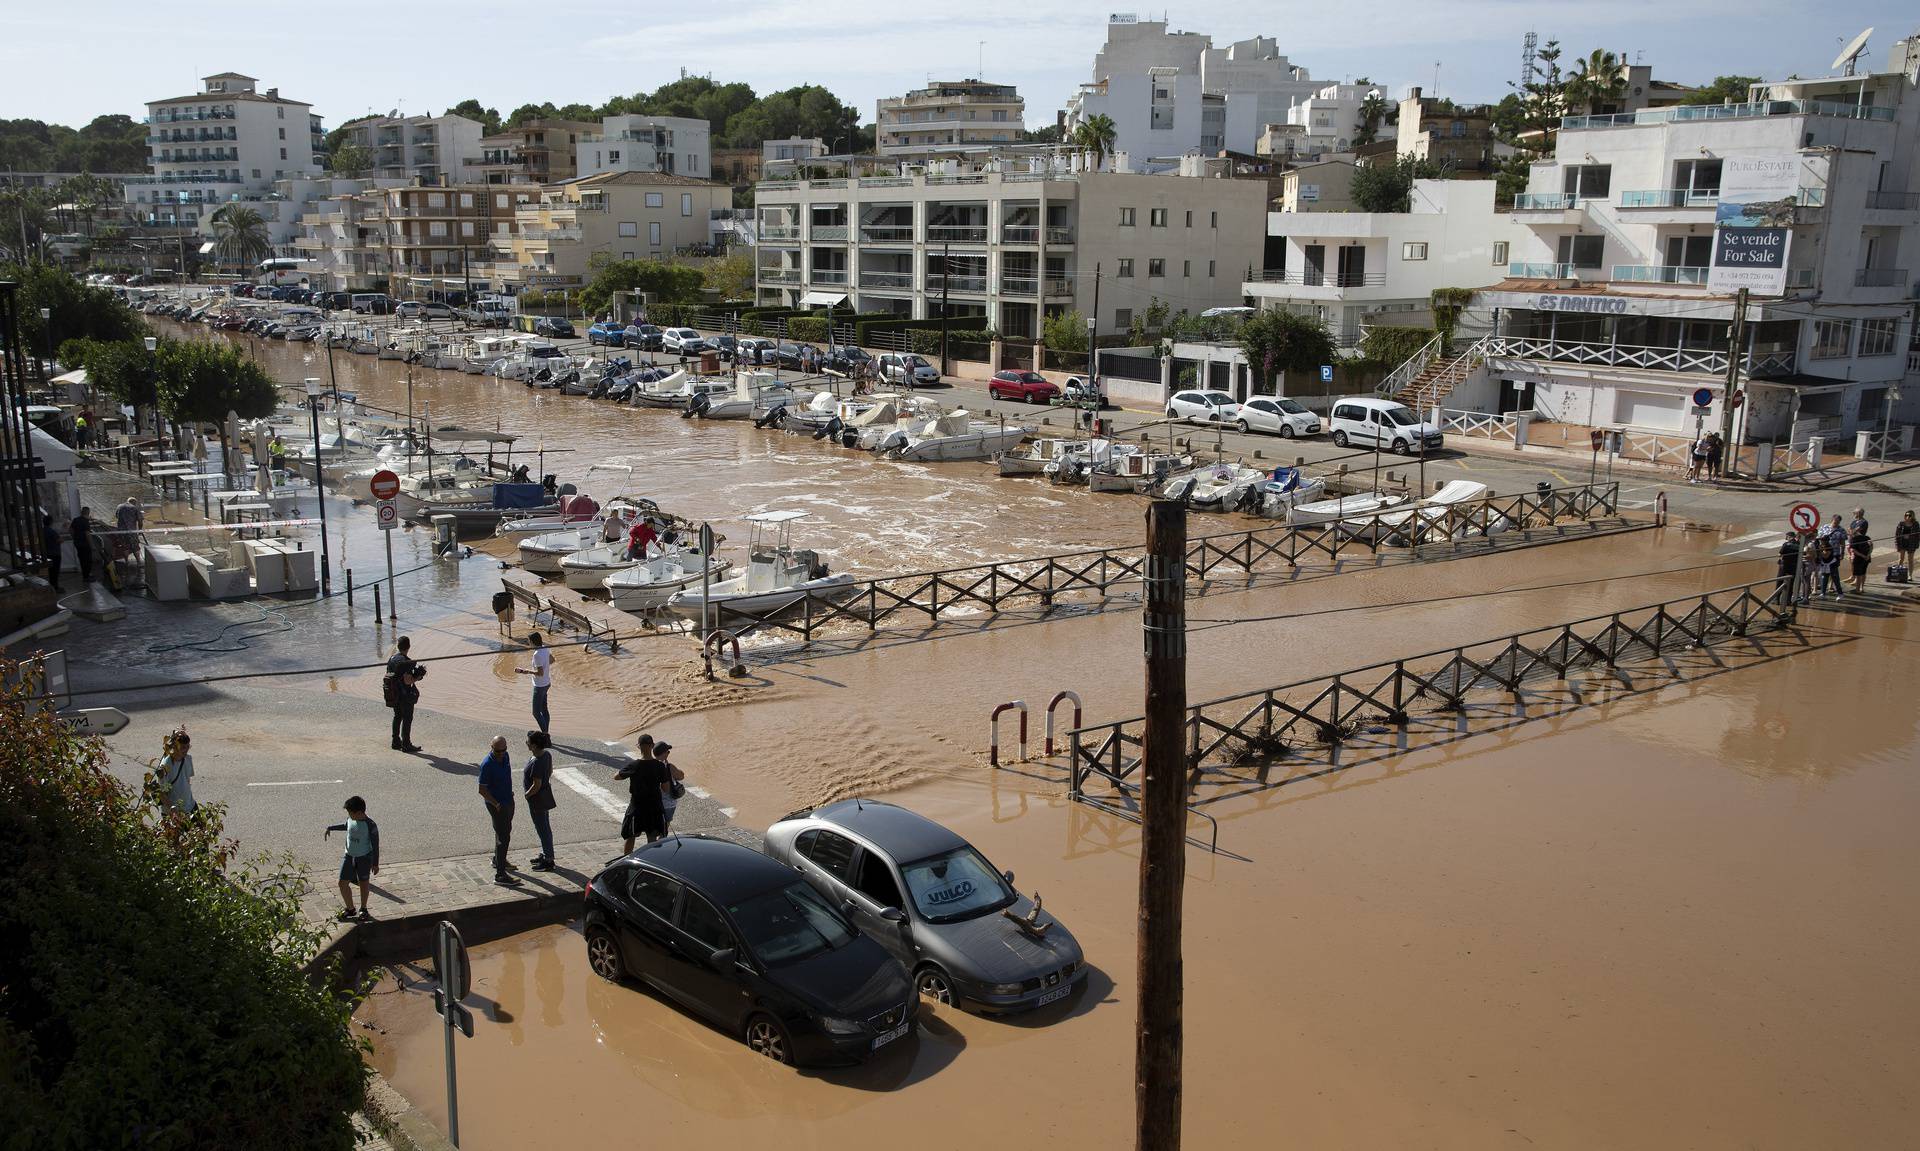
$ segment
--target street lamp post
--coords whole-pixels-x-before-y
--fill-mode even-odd
[[[54,362],[51,326],[51,307],[40,307],[39,313],[43,323],[43,334],[46,353],[42,375],[43,383],[51,378],[51,370]]]
[[[157,337],[149,336],[143,339],[143,345],[149,356],[148,372],[150,379],[156,374],[152,364],[151,358],[157,350]],[[155,431],[156,438],[159,438],[158,409],[156,404],[155,416],[156,418]],[[139,413],[136,405],[135,414],[135,422],[136,432],[140,430],[139,425]]]
[[[330,561],[326,522],[324,478],[320,440],[319,407],[322,392],[320,378],[308,377],[303,380],[310,412],[313,458],[321,534],[322,553],[321,562],[321,595],[330,594]]]

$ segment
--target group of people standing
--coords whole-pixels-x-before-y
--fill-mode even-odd
[[[1779,549],[1777,576],[1782,588],[1789,588],[1796,602],[1805,604],[1815,597],[1841,599],[1848,590],[1863,593],[1875,546],[1863,508],[1855,508],[1846,522],[1835,512],[1824,527],[1789,535]],[[1895,529],[1894,540],[1899,559],[1890,574],[1895,580],[1909,578],[1916,548],[1920,548],[1920,519],[1909,509]]]
[[[1688,482],[1695,485],[1704,479],[1718,480],[1722,473],[1725,451],[1725,442],[1719,432],[1709,432],[1695,440],[1689,449],[1688,468]]]

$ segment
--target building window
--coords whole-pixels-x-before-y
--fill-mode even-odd
[[[1150,258],[1148,262],[1148,269],[1147,273],[1150,278],[1165,278],[1165,260],[1161,258]]]
[[[1132,310],[1129,308],[1121,308],[1115,310],[1115,326],[1123,330],[1130,327],[1132,316]]]
[[[446,199],[444,193],[435,192],[428,195],[427,199],[428,207],[439,209],[444,209],[446,205]]]
[[[1210,228],[1217,229],[1218,225],[1218,210],[1210,212]]]
[[[1852,338],[1853,320],[1816,320],[1814,327],[1814,341],[1811,357],[1818,359],[1845,358],[1848,354]]]
[[[1609,196],[1611,165],[1572,165],[1563,168],[1563,192],[1577,200],[1594,199],[1605,199]]]
[[[443,237],[447,235],[447,226],[445,221],[436,220],[429,223],[428,235],[432,237]]]
[[[1190,278],[1191,274],[1191,260],[1183,260],[1183,278]]]
[[[1123,207],[1119,209],[1119,226],[1126,227],[1133,227],[1135,222],[1133,207]]]
[[[607,163],[612,164],[618,164],[620,161],[620,152],[617,150],[611,150],[606,153],[607,159]]]
[[[647,208],[659,208],[663,207],[663,193],[657,192],[649,192],[645,194],[644,203]]]
[[[461,193],[460,198],[460,206],[463,208],[472,208],[474,205],[474,198],[472,193]]]
[[[632,261],[637,258],[636,253],[632,251],[624,251],[622,257],[625,261]]]
[[[681,196],[680,215],[683,217],[691,217],[693,213],[693,194],[684,192]]]
[[[496,202],[495,206],[500,209],[505,209],[508,205],[508,198],[506,194],[496,194],[495,198]]]
[[[252,178],[257,180],[261,178],[261,169],[251,169]]]
[[[637,222],[631,221],[621,221],[618,225],[618,235],[621,237],[637,237],[638,233],[638,229]]]
[[[461,234],[463,237],[470,238],[474,236],[474,225],[472,221],[461,221]]]
[[[287,159],[287,151],[284,147],[279,150],[279,158],[284,161]]]
[[[1211,279],[1215,276],[1215,261],[1210,260],[1208,263],[1207,272],[1207,277]]]
[[[1133,275],[1133,260],[1130,258],[1122,258],[1118,260],[1116,276],[1120,278],[1131,278]]]
[[[1185,226],[1190,229],[1193,225],[1193,212],[1189,210],[1185,212]]]
[[[1163,228],[1167,226],[1167,210],[1163,208],[1150,208],[1150,227],[1156,227]]]
[[[282,140],[286,139],[286,135],[284,127],[278,128],[278,138]]]
[[[1557,263],[1577,269],[1596,269],[1601,267],[1604,250],[1604,237],[1596,235],[1564,235],[1559,238],[1557,249]]]
[[[281,119],[285,119],[285,110],[284,106],[277,106],[276,111],[277,117]],[[228,112],[230,116],[232,113],[232,107],[229,105]]]
[[[1509,242],[1502,241],[1492,243],[1492,258],[1491,263],[1496,266],[1509,264]]]
[[[1896,330],[1898,322],[1894,317],[1861,320],[1861,331],[1858,355],[1862,357],[1888,355],[1895,351]]]
[[[661,223],[657,222],[650,222],[648,227],[649,233],[649,244],[657,248],[661,243]]]
[[[1402,255],[1403,261],[1423,261],[1427,259],[1428,253],[1428,244],[1424,242],[1403,242]]]

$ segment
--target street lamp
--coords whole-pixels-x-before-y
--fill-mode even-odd
[[[307,376],[303,381],[310,411],[313,461],[321,534],[322,553],[321,562],[321,592],[323,596],[330,593],[330,562],[326,523],[324,480],[320,439],[319,408],[322,392],[320,378]]]
[[[54,359],[51,326],[51,307],[40,307],[39,313],[43,323],[43,332],[46,355],[43,371],[43,382],[50,378]]]
[[[150,357],[157,351],[157,337],[149,336],[143,339],[144,348]],[[135,414],[135,432],[139,434],[139,413],[136,405]],[[152,380],[155,374],[152,363],[150,358],[148,366],[149,379]],[[157,439],[159,434],[158,415],[157,405],[155,412],[156,418],[155,434]]]

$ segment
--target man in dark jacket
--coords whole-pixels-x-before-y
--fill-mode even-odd
[[[90,508],[82,507],[79,514],[71,522],[69,530],[71,540],[76,556],[77,564],[82,577],[83,589],[92,583],[92,534],[94,526],[90,516]]]
[[[391,748],[412,753],[422,750],[411,741],[411,726],[419,693],[416,683],[425,673],[425,668],[410,656],[410,638],[402,635],[397,642],[397,650],[387,661],[383,691],[387,704],[393,710],[391,741]]]

